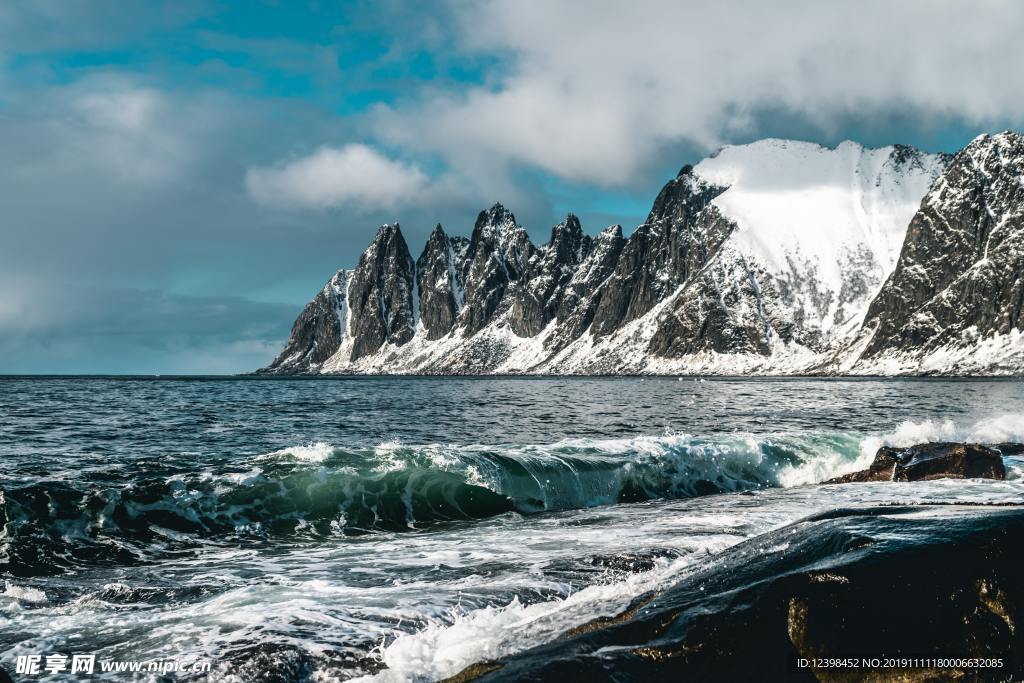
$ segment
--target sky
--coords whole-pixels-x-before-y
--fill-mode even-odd
[[[415,257],[434,224],[467,236],[479,211],[500,200],[540,244],[570,210],[591,234],[615,222],[629,231],[642,221],[660,187],[685,163],[695,163],[721,146],[776,136],[833,145],[849,138],[873,147],[902,142],[929,151],[954,152],[980,133],[1024,128],[1024,4],[1010,0],[809,2],[552,1],[316,2],[197,0],[10,0],[0,10],[0,373],[194,374],[247,372],[268,363],[281,348],[300,309],[338,268],[353,266],[381,223],[399,222]]]

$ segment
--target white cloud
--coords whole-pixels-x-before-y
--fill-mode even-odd
[[[427,176],[415,166],[389,159],[370,147],[362,144],[349,144],[338,148],[322,147],[310,155],[278,166],[250,168],[246,174],[246,187],[253,198],[264,204],[306,208],[323,208],[347,206],[361,210],[390,209],[420,196],[427,188]]]
[[[15,91],[0,130],[0,141],[11,160],[5,171],[66,192],[79,181],[92,182],[100,178],[106,183],[149,189],[189,179],[210,141],[225,128],[228,109],[223,97],[210,93],[188,94],[139,84],[134,77],[100,72],[66,84]]]
[[[122,134],[133,134],[143,132],[153,123],[163,105],[161,93],[151,88],[130,88],[126,88],[97,92],[89,92],[72,101],[72,106],[92,125],[103,128],[107,128]]]
[[[992,0],[970,3],[924,0],[867,0],[855,3],[733,1],[713,3],[642,0],[626,3],[615,0],[544,2],[491,1],[452,5],[461,26],[456,35],[463,50],[508,58],[484,85],[461,91],[432,91],[413,104],[381,109],[376,131],[386,139],[412,149],[441,154],[470,178],[512,164],[536,167],[568,179],[612,185],[625,184],[668,144],[687,143],[710,149],[738,134],[757,134],[764,112],[794,116],[827,134],[844,116],[862,121],[899,112],[939,123],[959,120],[980,126],[1020,122],[1024,103],[1024,3]]]

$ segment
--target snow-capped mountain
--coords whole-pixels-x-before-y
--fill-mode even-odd
[[[383,226],[353,271],[340,270],[297,318],[286,348],[263,373],[550,373],[554,374],[743,373],[776,374],[813,373],[1018,372],[1024,362],[1019,351],[1022,300],[1024,137],[1009,133],[980,137],[955,156],[928,154],[903,146],[869,149],[848,141],[832,149],[809,143],[772,139],[725,148],[694,167],[687,166],[661,190],[646,221],[625,238],[617,225],[589,238],[574,215],[553,228],[548,243],[536,247],[510,212],[499,204],[480,214],[469,238],[448,236],[438,224],[415,262],[397,224]]]
[[[930,189],[910,224],[898,263],[867,312],[861,339],[866,342],[857,364],[859,371],[886,374],[901,373],[1016,374],[1024,370],[1024,203],[1024,136],[1008,132],[995,136],[979,136],[955,157],[945,173]]]

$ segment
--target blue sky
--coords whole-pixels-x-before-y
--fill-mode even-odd
[[[0,373],[216,373],[248,371],[271,360],[301,307],[337,268],[351,266],[380,223],[399,220],[414,253],[437,221],[454,234],[467,234],[478,211],[501,200],[540,243],[568,210],[577,213],[591,233],[618,221],[629,231],[642,220],[659,188],[682,164],[695,162],[718,147],[776,135],[833,145],[848,138],[873,146],[902,142],[931,151],[954,151],[981,132],[1023,127],[1024,8],[1014,2],[792,3],[580,2],[231,2],[207,0],[157,2],[36,0],[0,6],[0,206],[4,207],[0,261]]]

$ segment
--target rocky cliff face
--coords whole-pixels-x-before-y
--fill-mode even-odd
[[[413,338],[416,322],[413,293],[415,276],[415,266],[399,226],[383,225],[371,244],[363,254],[351,276],[348,290],[349,318],[348,331],[353,341],[351,356],[353,361],[375,353],[386,343],[401,345]]]
[[[307,304],[293,325],[289,339],[284,349],[266,370],[271,373],[286,374],[317,373],[323,363],[334,355],[341,346],[346,333],[348,314],[347,294],[350,271],[340,269],[325,285],[323,289]]]
[[[595,313],[592,329],[594,335],[602,336],[610,334],[626,323],[639,319],[705,265],[731,231],[734,225],[705,220],[713,199],[727,189],[707,183],[695,175],[691,166],[686,166],[659,194],[645,223],[637,228],[623,249]]]
[[[422,253],[416,263],[416,287],[418,292],[420,321],[425,331],[427,339],[431,341],[439,339],[450,332],[463,305],[464,296],[463,267],[468,244],[464,238],[450,239],[439,223],[430,235]]]
[[[512,288],[523,283],[527,278],[536,250],[523,228],[518,225],[513,214],[498,203],[490,209],[480,213],[469,241],[466,260],[463,269],[463,279],[465,283],[465,301],[458,322],[463,336],[470,336],[478,332],[491,322],[499,313],[504,313],[510,303],[505,295]]]
[[[553,227],[550,240],[544,248],[536,252],[528,263],[525,274],[512,293],[509,321],[511,329],[520,337],[532,337],[541,333],[556,316],[566,294],[568,286],[581,263],[591,250],[592,240],[584,234],[578,218],[571,214],[564,221]]]
[[[946,172],[931,189],[911,221],[897,265],[867,312],[865,327],[871,334],[863,353],[864,359],[884,363],[887,357],[899,366],[928,370],[937,363],[954,363],[967,369],[994,362],[1013,361],[1021,356],[1008,347],[1021,328],[1024,308],[1024,137],[1009,132],[993,136],[980,136],[954,157]],[[987,356],[977,353],[980,340],[988,340]]]
[[[1018,372],[1024,367],[1021,311],[1024,307],[1024,286],[1019,275],[1024,265],[1024,138],[1007,133],[978,139],[952,159],[899,146],[871,150],[849,142],[830,149],[807,143],[771,140],[724,149],[694,167],[687,166],[660,191],[647,220],[626,238],[618,225],[589,237],[573,214],[553,228],[547,244],[535,246],[510,211],[498,204],[480,214],[469,238],[450,237],[437,225],[415,262],[397,226],[383,226],[353,271],[340,271],[299,316],[285,350],[264,372],[409,373],[740,373],[979,372]],[[935,364],[952,347],[963,357],[945,370]],[[976,352],[995,342],[1003,352],[991,364]]]

